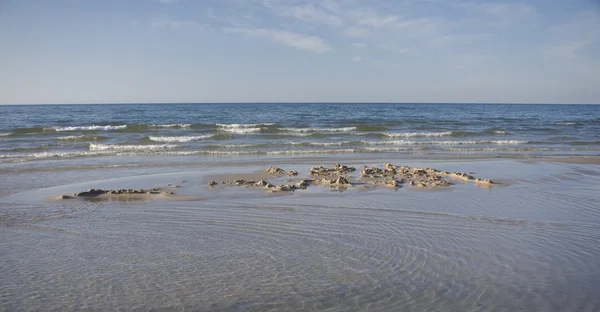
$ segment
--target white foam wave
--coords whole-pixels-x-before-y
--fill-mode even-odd
[[[395,152],[400,151],[419,150],[423,148],[407,147],[386,147],[384,148],[367,147],[360,149],[360,151],[367,152]]]
[[[294,142],[290,144],[295,145],[302,145],[321,146],[339,146],[346,145],[352,143],[349,141],[343,141],[339,142]]]
[[[257,124],[216,124],[216,126],[220,128],[231,129],[250,128],[255,128],[263,126],[268,126],[275,125],[275,123],[259,123]]]
[[[163,125],[149,125],[150,128],[188,128],[192,126],[191,124],[167,124]]]
[[[234,149],[235,148],[243,148],[254,147],[257,145],[255,144],[224,144],[217,146],[220,148]]]
[[[150,136],[149,139],[156,142],[189,142],[201,140],[213,137],[213,135],[202,135],[200,136],[186,136],[166,137],[162,137]]]
[[[303,154],[318,154],[339,153],[354,153],[356,149],[336,149],[332,150],[289,150],[273,151],[269,151],[265,153],[268,155],[282,155]]]
[[[506,133],[506,131],[498,130],[493,131],[494,134],[503,135],[507,134]]]
[[[8,136],[12,134],[10,133],[0,133],[0,137]]]
[[[503,140],[481,141],[424,141],[397,140],[392,141],[361,141],[362,144],[371,145],[478,145],[485,144],[508,145],[513,145],[528,144],[528,141],[510,140]]]
[[[220,130],[232,133],[239,134],[243,134],[260,132],[261,130],[262,129],[258,127],[254,128],[237,128],[233,127],[231,128],[224,128],[220,129]]]
[[[278,130],[285,132],[290,132],[309,133],[330,132],[349,132],[354,131],[358,128],[356,127],[344,127],[340,128],[281,128]]]
[[[65,141],[98,141],[99,139],[99,137],[95,136],[77,135],[73,135],[75,136],[67,136],[55,138],[58,140]]]
[[[128,126],[124,125],[120,125],[114,126],[109,125],[105,126],[94,125],[90,126],[80,126],[62,127],[58,127],[46,128],[43,130],[53,130],[58,132],[77,131],[102,131],[117,130],[124,129]]]
[[[578,123],[574,122],[556,122],[556,125],[561,125],[566,126],[571,125],[575,125]]]
[[[129,145],[107,144],[98,144],[90,143],[89,150],[93,151],[112,150],[160,150],[177,148],[179,146],[177,145],[164,144],[158,145]]]
[[[394,138],[399,137],[403,137],[407,138],[414,137],[437,137],[450,136],[454,133],[450,132],[409,132],[405,133],[384,133],[386,136]]]

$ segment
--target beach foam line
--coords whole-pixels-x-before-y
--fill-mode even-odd
[[[89,150],[93,151],[112,150],[158,150],[171,149],[179,147],[178,145],[167,144],[153,145],[130,145],[108,144],[98,144],[90,143]]]
[[[354,143],[351,141],[342,141],[340,142],[294,142],[290,143],[291,145],[310,146],[337,146],[348,145]]]
[[[261,127],[249,128],[240,127],[240,128],[231,127],[229,128],[220,128],[219,130],[231,133],[238,134],[244,134],[260,132],[261,131]]]
[[[257,123],[255,124],[217,124],[215,125],[219,128],[231,129],[250,128],[255,128],[265,126],[271,126],[276,124],[274,123]]]
[[[400,140],[395,140],[393,141],[360,141],[360,143],[367,145],[479,145],[486,144],[509,145],[513,145],[528,144],[528,141],[510,140],[487,140],[478,141],[474,140],[470,141],[422,141]]]
[[[340,128],[279,128],[279,131],[286,132],[311,133],[328,132],[349,132],[356,131],[357,127],[342,127]]]
[[[215,135],[202,135],[198,136],[179,136],[165,137],[151,136],[147,137],[152,141],[159,142],[190,142],[211,138]]]
[[[101,131],[118,130],[127,128],[127,125],[115,125],[117,126],[107,125],[103,126],[99,125],[94,125],[90,126],[78,126],[60,127],[56,127],[44,128],[44,130],[52,130],[57,132],[78,131]]]
[[[3,137],[11,135],[13,133],[7,132],[9,133],[0,133],[0,137]]]
[[[149,128],[189,128],[193,125],[191,124],[168,124],[158,125],[152,124],[154,125],[148,125]]]
[[[411,138],[412,137],[435,137],[452,136],[454,132],[447,131],[445,132],[416,132],[394,133],[383,133],[385,136],[394,138],[399,137]]]

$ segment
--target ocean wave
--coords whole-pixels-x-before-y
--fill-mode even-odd
[[[8,132],[10,133],[0,133],[0,137],[8,136],[12,134],[13,133]]]
[[[68,136],[60,137],[56,138],[56,140],[67,141],[73,141],[77,142],[88,141],[97,141],[105,139],[104,137],[98,136],[74,135],[76,136]]]
[[[262,129],[258,127],[254,128],[236,128],[232,127],[230,128],[223,128],[219,129],[219,130],[231,133],[238,134],[244,134],[260,132],[261,130]]]
[[[207,145],[203,147],[206,149],[212,150],[217,149],[229,149],[244,148],[248,148],[252,147],[255,148],[263,146],[271,146],[268,144],[222,144],[218,145]]]
[[[580,123],[574,122],[557,122],[554,124],[564,126],[574,125],[578,125]]]
[[[350,132],[354,131],[358,128],[356,127],[343,127],[339,128],[281,128],[278,130],[285,132],[291,132],[305,133],[326,132]]]
[[[448,131],[446,132],[418,132],[396,133],[384,133],[385,136],[394,138],[399,137],[403,137],[407,138],[414,137],[435,137],[452,136],[453,132]]]
[[[157,142],[189,142],[201,140],[206,139],[213,137],[213,135],[201,135],[199,136],[182,136],[164,137],[148,136],[149,140]]]
[[[513,145],[528,144],[528,141],[510,140],[495,140],[479,141],[475,140],[467,141],[421,141],[399,140],[395,140],[393,141],[360,141],[360,143],[368,145],[479,145],[486,144],[509,145]]]
[[[357,150],[353,149],[332,149],[330,150],[291,150],[271,151],[267,151],[266,154],[269,155],[283,155],[304,154],[321,154],[342,153],[353,153]]]
[[[217,128],[232,129],[252,128],[255,128],[265,126],[271,126],[276,124],[274,123],[257,123],[255,124],[216,124]]]
[[[340,142],[293,142],[290,144],[295,145],[299,145],[318,146],[338,146],[347,145],[353,143],[350,141],[344,141]]]
[[[161,125],[148,125],[149,128],[189,128],[193,125],[191,124],[165,124]]]
[[[178,145],[165,144],[155,145],[130,145],[108,144],[98,144],[90,143],[89,150],[93,151],[112,150],[158,150],[171,149],[179,147]]]
[[[78,126],[60,127],[56,127],[44,128],[44,130],[52,130],[57,132],[78,131],[101,131],[118,130],[127,128],[127,125],[115,125],[117,126],[109,125],[102,126],[100,125],[94,125],[90,126]]]

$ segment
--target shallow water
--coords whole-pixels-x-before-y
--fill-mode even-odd
[[[597,290],[600,284],[600,209],[597,203],[600,189],[600,165],[505,160],[464,162],[444,161],[386,161],[413,166],[424,166],[453,171],[475,171],[477,176],[499,180],[502,184],[486,189],[470,184],[458,184],[441,191],[414,190],[409,188],[337,192],[318,187],[279,196],[268,196],[260,190],[241,188],[208,189],[205,185],[205,176],[219,172],[249,173],[272,164],[263,160],[239,159],[228,164],[193,164],[183,161],[178,164],[107,168],[5,173],[0,186],[12,188],[10,194],[0,197],[0,310],[118,310],[279,311],[283,310],[372,311],[600,311]],[[92,187],[148,187],[180,182],[179,193],[206,197],[197,201],[68,201],[56,202],[44,200],[46,196],[74,192]],[[275,159],[282,168],[299,170],[302,175],[312,166],[332,163],[307,159]],[[383,159],[348,159],[347,164],[356,166],[381,164]]]

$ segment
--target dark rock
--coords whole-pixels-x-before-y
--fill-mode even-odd
[[[207,184],[212,187],[213,186],[217,185],[218,183],[215,181],[211,181]]]

